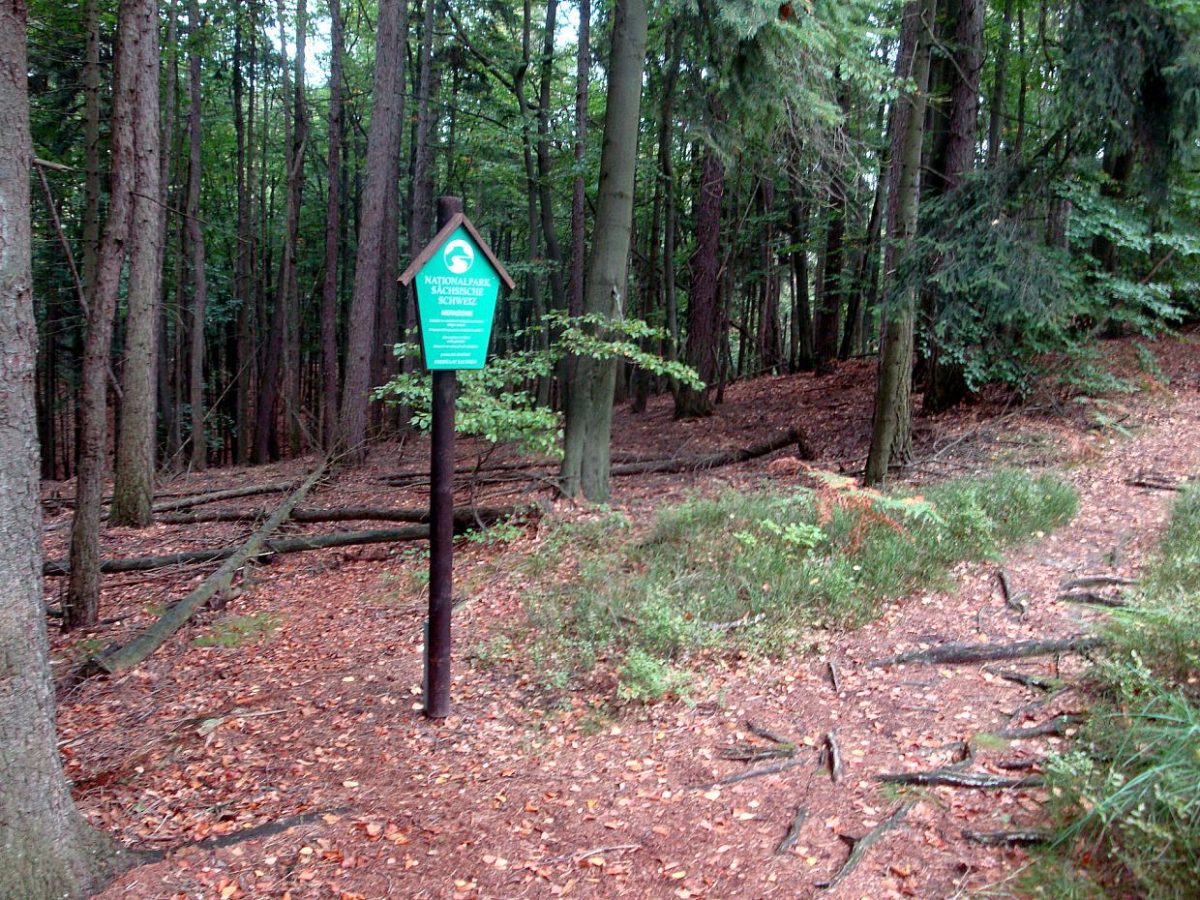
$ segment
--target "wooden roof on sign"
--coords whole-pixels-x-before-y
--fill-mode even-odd
[[[492,251],[490,247],[464,213],[460,212],[453,215],[435,236],[413,260],[408,267],[399,277],[399,282],[407,287],[418,273],[460,225],[466,230],[503,282],[511,291],[515,286],[515,282]]]

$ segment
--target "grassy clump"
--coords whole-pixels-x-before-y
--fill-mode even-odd
[[[1099,891],[1151,897],[1196,897],[1196,873],[1200,871],[1200,645],[1200,488],[1193,488],[1180,496],[1158,552],[1146,570],[1136,608],[1115,613],[1107,630],[1112,643],[1093,673],[1098,702],[1078,750],[1055,761],[1051,768],[1055,809],[1061,825],[1055,848],[1037,870],[1052,869],[1079,895]]]
[[[192,645],[198,647],[218,647],[229,648],[247,645],[274,631],[279,626],[279,618],[271,613],[260,613],[255,615],[226,617],[215,622],[210,633],[198,636],[192,640]]]
[[[620,697],[649,700],[681,687],[679,665],[690,651],[726,643],[777,653],[806,645],[816,629],[855,627],[876,616],[883,602],[918,588],[945,583],[949,566],[960,561],[991,557],[1006,545],[1045,532],[1073,517],[1077,505],[1073,489],[1051,477],[1002,472],[986,478],[956,481],[932,488],[922,497],[862,490],[850,479],[826,475],[817,489],[726,494],[713,499],[695,499],[661,512],[648,536],[638,544],[627,541],[628,522],[612,515],[590,524],[565,526],[553,536],[540,565],[564,552],[577,561],[566,579],[546,580],[530,604],[541,667],[561,686],[604,659],[614,660]]]

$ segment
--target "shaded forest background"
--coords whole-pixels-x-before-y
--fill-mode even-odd
[[[1200,182],[1195,156],[1200,110],[1200,8],[1181,0],[971,0],[762,2],[560,3],[393,0],[359,3],[90,0],[71,5],[30,3],[30,97],[34,146],[34,280],[39,339],[37,397],[43,478],[78,478],[66,626],[95,622],[99,584],[96,549],[104,478],[116,468],[110,523],[148,524],[156,470],[266,462],[319,449],[361,456],[369,442],[422,422],[420,377],[410,349],[416,310],[395,276],[432,235],[435,197],[455,194],[519,284],[497,308],[491,375],[470,388],[505,400],[478,430],[499,436],[565,435],[564,485],[597,500],[606,496],[608,425],[612,402],[643,408],[650,394],[673,391],[678,417],[708,415],[730,381],[767,373],[834,370],[841,359],[880,356],[868,482],[908,459],[914,399],[936,413],[997,382],[1021,396],[1054,358],[1061,377],[1087,379],[1100,336],[1168,329],[1198,314]],[[656,359],[688,364],[706,385],[699,387]],[[625,336],[596,364],[588,342]],[[372,390],[391,381],[399,404],[370,400]]]

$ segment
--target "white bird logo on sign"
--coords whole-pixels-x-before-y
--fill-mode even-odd
[[[474,263],[474,250],[466,240],[457,239],[448,243],[443,251],[443,260],[447,268],[452,274],[461,275],[466,273]]]

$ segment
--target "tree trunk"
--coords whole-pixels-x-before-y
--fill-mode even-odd
[[[331,24],[328,172],[328,195],[325,236],[325,265],[321,317],[322,377],[322,442],[327,451],[332,450],[337,435],[337,411],[339,378],[337,334],[339,241],[341,232],[341,163],[343,126],[342,117],[342,82],[343,26],[339,0],[329,0]]]
[[[630,248],[642,79],[645,62],[648,22],[645,0],[617,0],[613,30],[597,210],[585,297],[585,313],[622,317],[625,303],[628,259]],[[615,366],[610,360],[578,359],[576,380],[567,411],[564,456],[561,473],[564,493],[573,497],[581,491],[587,499],[603,503],[609,495],[610,443]]]
[[[885,267],[887,276],[892,278],[899,267],[900,255],[916,234],[931,36],[930,30],[936,11],[936,0],[906,3],[897,70],[902,77],[911,77],[916,89],[900,98],[894,106],[892,122],[892,175],[889,202],[889,242]],[[867,485],[883,483],[890,465],[904,463],[911,457],[911,378],[916,292],[906,288],[884,308],[882,345],[875,399],[873,428],[865,475]]]
[[[244,62],[242,46],[243,12],[239,10],[234,13],[234,47],[232,65],[232,88],[237,160],[236,186],[237,194],[237,210],[235,266],[235,293],[238,303],[236,350],[236,450],[235,458],[238,463],[246,464],[250,460],[252,420],[252,397],[257,362],[254,350],[254,327],[255,311],[253,277],[254,253],[250,190],[253,155],[247,152],[251,143],[254,105],[252,95],[249,103],[250,119],[248,129],[246,116]],[[253,35],[256,21],[252,12],[250,60],[254,57]]]
[[[350,314],[345,376],[342,396],[339,444],[356,460],[364,458],[374,330],[379,292],[380,262],[383,252],[385,209],[388,179],[393,177],[392,164],[400,138],[401,123],[397,114],[398,93],[396,83],[402,65],[404,36],[400,24],[404,0],[381,0],[373,82],[373,102],[367,151],[366,178],[359,215],[357,260]]]
[[[591,6],[590,0],[579,0],[579,11],[574,134],[573,149],[575,172],[572,185],[571,232],[571,255],[569,281],[567,292],[567,313],[574,318],[582,314],[584,305],[586,250],[586,185],[583,170],[586,159],[588,116],[588,100],[591,58],[590,51],[590,28]],[[577,363],[573,356],[567,356],[560,367],[560,390],[564,410],[569,404],[570,392],[575,382]]]
[[[760,310],[758,337],[760,370],[780,374],[784,365],[784,343],[781,329],[779,304],[780,288],[776,262],[777,252],[774,217],[775,195],[774,182],[765,178],[760,186],[761,212],[766,224],[761,251],[763,270],[763,300]]]
[[[101,888],[116,866],[115,849],[107,836],[93,831],[75,809],[60,767],[54,725],[54,694],[42,601],[42,518],[38,492],[37,429],[34,396],[34,370],[37,342],[30,258],[29,170],[32,154],[26,86],[29,70],[25,60],[25,6],[23,0],[0,1],[0,235],[0,377],[0,572],[0,708],[0,848],[0,896],[38,900],[84,896]],[[115,91],[131,91],[136,52],[122,40],[121,81]],[[127,127],[114,134],[114,151],[131,152]],[[121,4],[122,23],[132,30],[137,7]],[[96,287],[107,288],[110,282],[97,279]],[[97,380],[103,390],[106,371]]]
[[[287,179],[287,207],[285,243],[283,261],[290,269],[287,279],[284,352],[284,398],[285,426],[290,454],[294,459],[301,452],[301,426],[302,416],[300,338],[300,297],[298,280],[297,259],[300,238],[299,223],[304,183],[304,162],[308,137],[308,125],[305,94],[305,78],[307,17],[306,0],[297,0],[296,25],[296,53],[293,63],[292,162]]]
[[[675,262],[675,248],[677,232],[676,181],[672,149],[672,137],[674,125],[674,100],[681,64],[682,33],[678,27],[671,27],[668,43],[668,59],[664,81],[658,147],[659,176],[663,185],[664,228],[663,237],[663,296],[668,336],[665,357],[671,361],[676,361],[679,353],[679,333]]]
[[[987,159],[988,166],[994,166],[998,161],[1002,137],[1009,49],[1011,37],[1013,13],[1013,0],[1004,0],[1003,25],[999,43],[996,50],[996,56],[993,89],[990,102]]]
[[[100,155],[100,42],[99,0],[86,0],[84,11],[84,27],[86,35],[86,55],[83,73],[84,103],[85,199],[83,217],[83,240],[82,277],[89,299],[94,292],[98,260],[102,182]]]
[[[793,186],[793,197],[789,211],[789,225],[794,248],[791,253],[793,272],[793,306],[791,324],[791,340],[790,367],[793,372],[811,370],[814,366],[813,334],[809,288],[808,242],[809,234],[809,209],[800,201],[798,188]]]
[[[707,151],[702,161],[696,219],[696,248],[690,261],[691,285],[688,307],[688,330],[685,349],[685,361],[697,371],[705,386],[700,391],[681,384],[675,398],[675,418],[711,416],[713,408],[709,391],[717,380],[721,331],[721,307],[719,293],[720,266],[719,253],[721,211],[725,176],[724,166],[714,152]]]
[[[133,126],[136,157],[132,227],[138,238],[131,245],[127,295],[126,349],[122,377],[122,403],[116,451],[114,496],[109,515],[110,524],[145,528],[152,523],[155,462],[156,396],[161,279],[165,221],[161,208],[161,145],[159,97],[160,61],[159,45],[156,32],[153,40],[142,40],[137,89],[138,108]]]
[[[433,223],[433,185],[432,181],[433,155],[432,137],[434,112],[432,105],[434,74],[434,45],[437,20],[436,9],[439,0],[425,0],[417,88],[417,130],[413,149],[412,216],[409,231],[410,254],[414,258],[430,239]]]
[[[207,468],[207,444],[205,433],[204,394],[205,320],[207,301],[206,255],[204,238],[200,223],[201,161],[202,136],[201,101],[200,11],[198,0],[190,0],[188,16],[189,68],[189,96],[188,129],[189,150],[186,230],[191,254],[193,296],[191,306],[189,340],[189,383],[191,466],[196,472]]]
[[[565,296],[562,275],[561,257],[554,220],[551,184],[552,169],[550,147],[551,86],[553,77],[554,43],[557,8],[557,0],[546,0],[546,14],[541,63],[537,131],[538,138],[536,152],[541,231],[546,251],[553,308],[560,310],[565,308]]]
[[[82,897],[99,889],[114,867],[115,850],[106,836],[92,830],[74,808],[56,749],[54,694],[44,620],[42,582],[40,576],[42,543],[34,385],[37,334],[32,292],[29,175],[32,155],[27,102],[26,11],[22,0],[0,2],[0,235],[0,371],[0,697],[0,879],[0,896],[33,900]],[[131,19],[138,9],[122,4],[122,16]],[[116,143],[117,148],[128,152],[128,134]]]
[[[72,572],[64,604],[63,630],[94,624],[98,617],[100,583],[99,550],[102,486],[107,455],[107,384],[114,315],[132,213],[136,149],[134,143],[133,119],[137,114],[138,71],[140,60],[139,42],[157,39],[156,6],[147,0],[123,0],[119,11],[111,124],[111,179],[109,211],[102,238],[95,282],[88,314],[81,379],[79,419],[79,453],[76,494],[77,504],[72,526],[70,554]]]
[[[980,77],[983,65],[984,0],[959,0],[957,24],[954,39],[955,50],[952,67],[948,131],[943,175],[946,191],[954,191],[961,185],[963,176],[974,167],[978,128]],[[936,327],[929,337],[931,349],[923,403],[925,413],[936,413],[952,407],[962,401],[968,394],[964,365],[960,362],[946,359]],[[935,322],[941,311],[935,307]]]

